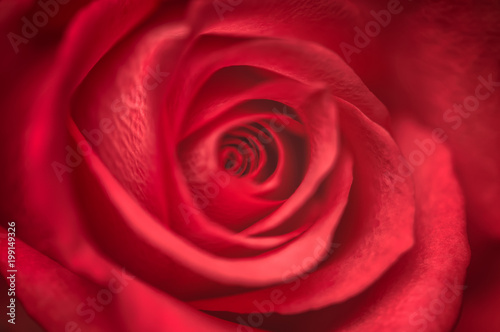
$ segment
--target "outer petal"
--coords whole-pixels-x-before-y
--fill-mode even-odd
[[[107,285],[103,287],[89,281],[71,272],[17,239],[16,244],[17,270],[16,277],[17,298],[23,303],[29,313],[48,331],[72,331],[79,327],[85,330],[109,332],[110,331],[163,331],[167,330],[178,331],[198,331],[202,325],[204,331],[232,331],[236,328],[234,324],[206,315],[167,295],[159,292],[144,284],[115,266],[110,272]],[[5,279],[9,274],[5,254],[0,260],[2,274]],[[104,299],[95,309],[90,309],[88,298]],[[1,251],[6,252],[6,241],[2,241]],[[1,235],[5,235],[5,230],[1,229]]]
[[[436,1],[427,4],[415,12],[398,28],[406,34],[405,38],[394,32],[381,40],[385,44],[393,45],[392,52],[393,61],[389,61],[381,68],[393,78],[385,89],[378,89],[382,99],[397,110],[404,109],[406,113],[411,113],[430,126],[443,129],[446,133],[446,138],[453,154],[459,180],[464,189],[471,227],[480,229],[486,237],[500,238],[500,210],[495,206],[500,196],[500,150],[496,148],[500,142],[498,108],[500,104],[500,79],[498,65],[500,54],[498,31],[500,31],[500,5],[496,3],[483,4],[462,2],[449,4],[445,1]],[[370,86],[379,82],[366,82]]]
[[[151,12],[157,1],[128,2],[100,1],[82,9],[87,2],[72,2],[60,10],[56,18],[59,30],[49,24],[46,32],[42,32],[28,44],[27,49],[1,63],[2,72],[17,78],[11,88],[2,89],[2,104],[7,111],[2,114],[2,151],[10,162],[2,164],[2,174],[9,178],[7,185],[2,187],[1,215],[17,222],[17,236],[30,244],[38,250],[61,262],[70,270],[76,270],[98,282],[105,281],[103,276],[109,265],[91,245],[85,232],[70,189],[70,181],[59,183],[51,166],[52,161],[64,159],[66,138],[65,116],[56,112],[61,111],[58,103],[52,104],[54,94],[60,93],[57,98],[65,99],[102,54],[114,43]],[[11,20],[18,24],[22,15],[28,15],[31,9],[27,7]],[[89,24],[97,30],[92,31],[88,29]],[[9,58],[10,51],[1,54]],[[68,31],[62,38],[64,27]],[[96,31],[98,35],[88,38]],[[110,21],[109,16],[114,17],[115,21]],[[18,141],[19,145],[10,143]]]
[[[500,305],[500,275],[493,262],[498,262],[500,234],[500,210],[497,205],[500,198],[500,137],[499,132],[500,78],[499,74],[500,44],[500,4],[493,1],[424,1],[418,5],[416,10],[405,13],[406,19],[390,27],[391,33],[380,36],[376,41],[386,53],[390,50],[390,54],[373,78],[365,81],[385,103],[395,110],[414,115],[428,125],[445,131],[446,143],[450,146],[458,179],[464,193],[467,215],[467,224],[472,253],[472,259],[466,284],[470,286],[465,292],[462,318],[456,330],[462,331],[479,330],[498,330],[500,326],[497,309]],[[381,73],[390,79],[385,87],[379,85]],[[366,56],[373,56],[373,52],[366,52]]]
[[[339,331],[365,331],[369,329],[380,331],[449,331],[454,325],[460,308],[466,270],[470,257],[465,226],[465,216],[463,206],[463,198],[452,168],[451,155],[445,146],[436,146],[435,152],[426,158],[425,162],[414,170],[417,207],[416,218],[416,246],[400,259],[399,263],[373,287],[364,300],[366,304],[348,322],[339,326]],[[396,121],[396,136],[406,158],[413,152],[419,150],[413,140],[430,138],[431,133],[416,126],[411,120]]]

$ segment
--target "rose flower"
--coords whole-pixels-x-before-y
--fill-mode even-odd
[[[469,1],[199,0],[195,1],[77,0],[4,1],[0,4],[3,39],[0,67],[2,72],[2,226],[0,230],[0,269],[4,280],[2,329],[18,331],[378,331],[500,331],[500,275],[499,185],[500,5],[492,1]]]

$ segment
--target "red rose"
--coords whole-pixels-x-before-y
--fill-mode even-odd
[[[479,4],[396,0],[371,2],[218,0],[212,1],[94,1],[44,0],[2,3],[1,29],[5,34],[0,68],[4,74],[2,140],[6,184],[2,191],[1,272],[5,279],[3,327],[53,331],[486,331],[498,331],[499,268],[490,264],[499,252],[498,211],[493,204],[499,197],[498,115],[494,111],[499,102],[498,51],[499,6],[485,1]]]

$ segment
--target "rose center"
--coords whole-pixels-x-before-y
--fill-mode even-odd
[[[255,122],[229,130],[221,139],[219,150],[219,159],[220,167],[232,175],[238,177],[250,177],[258,181],[262,181],[269,177],[275,169],[277,164],[277,150],[275,140],[268,127],[268,123],[264,121],[260,122]]]

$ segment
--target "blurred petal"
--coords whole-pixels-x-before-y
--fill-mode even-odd
[[[77,326],[94,331],[128,331],[132,332],[144,330],[151,331],[199,331],[201,325],[205,331],[234,331],[235,325],[210,316],[200,312],[179,301],[144,284],[117,267],[110,272],[108,282],[104,287],[98,285],[76,275],[20,241],[16,239],[16,294],[30,315],[49,331],[60,331],[73,329]],[[9,274],[5,255],[1,255],[0,262],[3,277],[7,278]],[[2,241],[1,250],[5,253],[7,241]],[[97,299],[96,306],[89,304],[89,299]],[[5,234],[3,228],[0,233]]]

